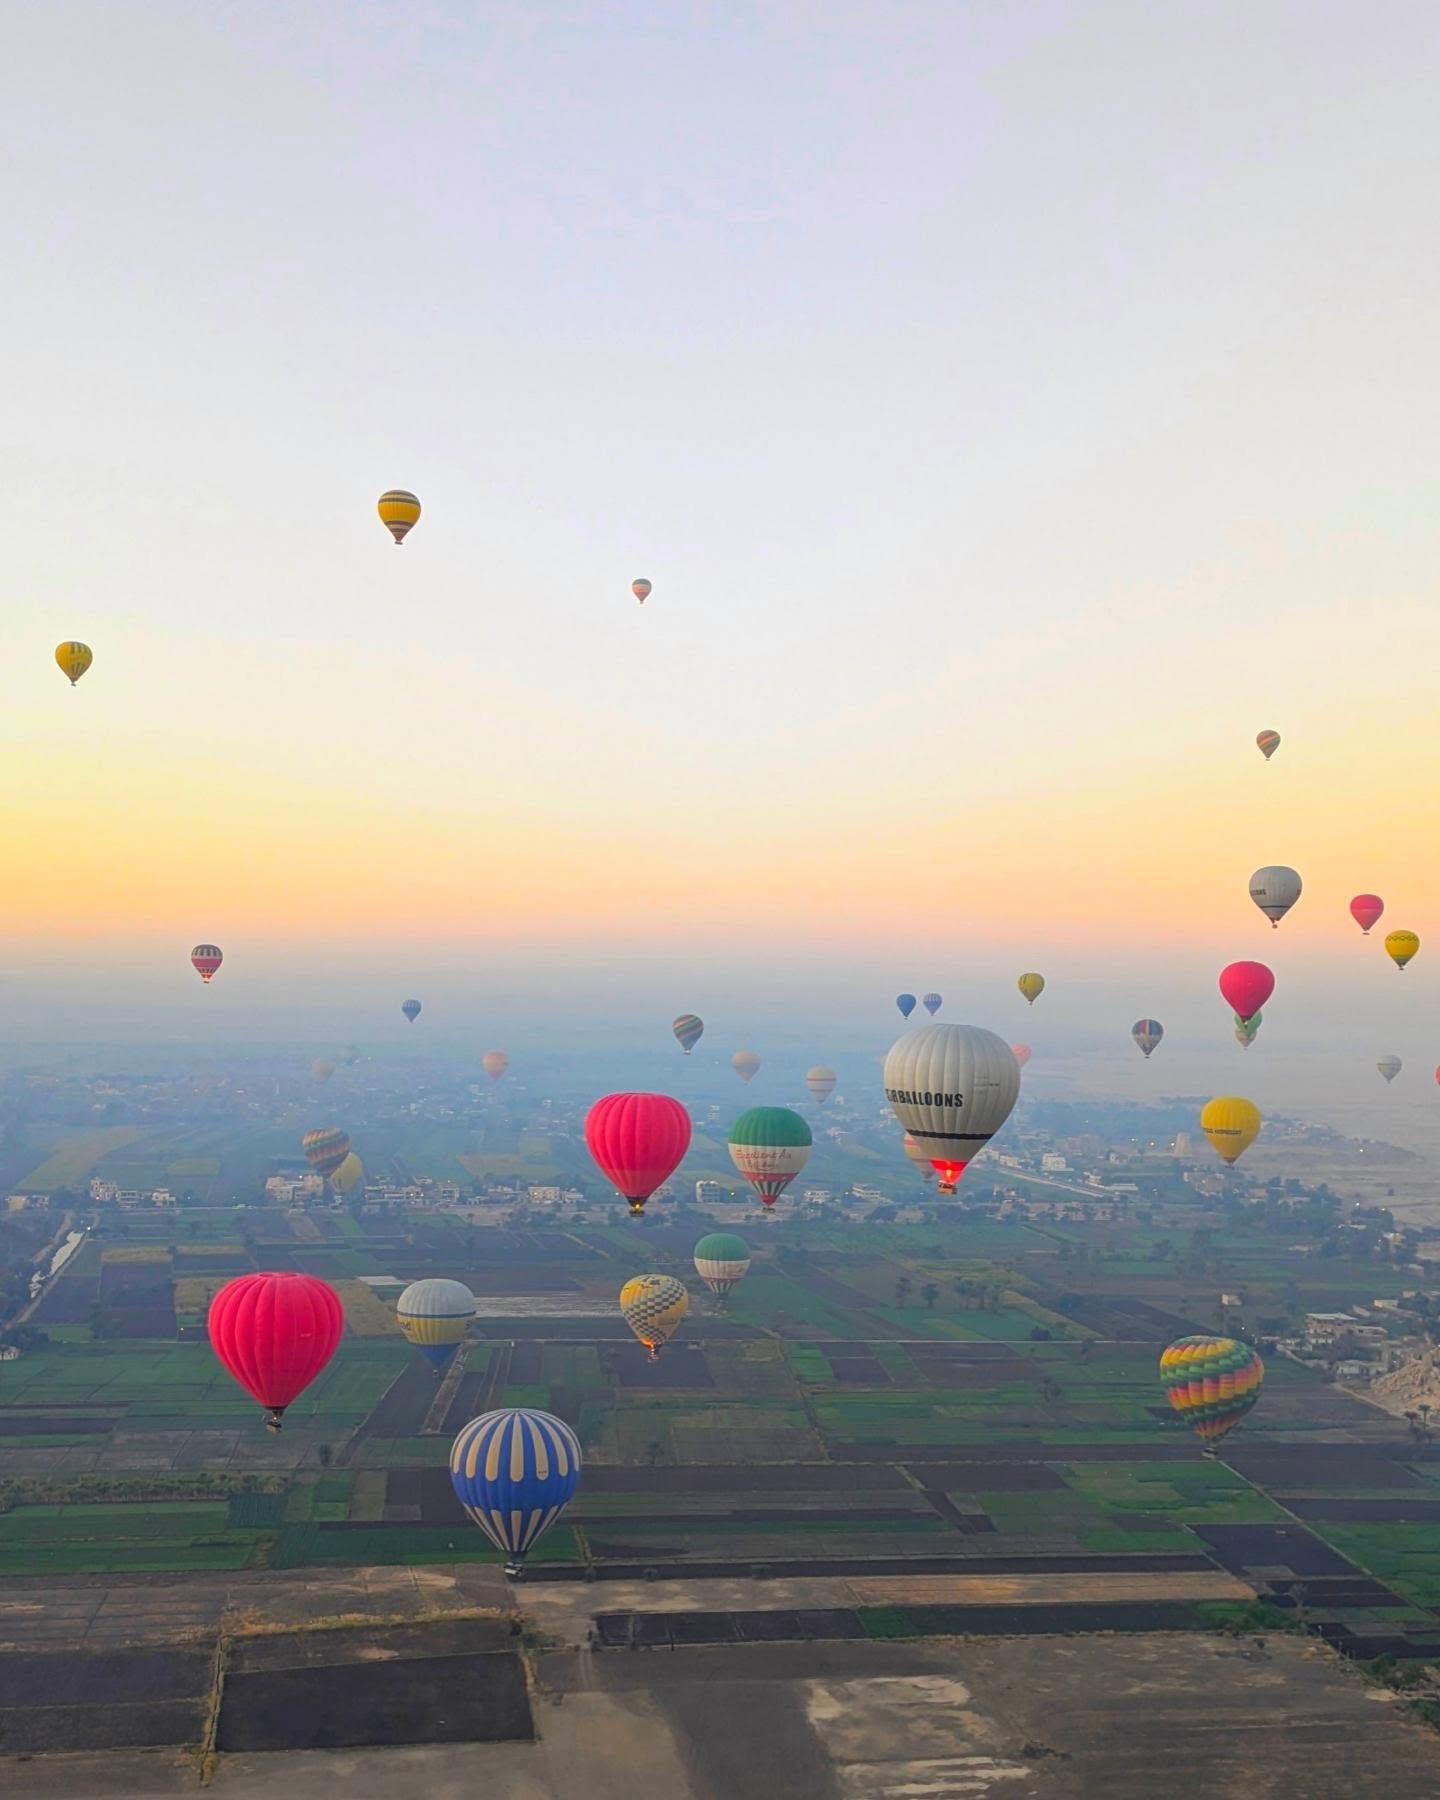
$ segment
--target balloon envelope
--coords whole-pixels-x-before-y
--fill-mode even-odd
[[[940,1178],[940,1192],[952,1193],[966,1166],[1000,1128],[1014,1107],[1020,1088],[1020,1069],[1008,1045],[992,1032],[973,1026],[932,1024],[907,1033],[892,1046],[886,1057],[883,1076],[886,1095],[902,1125],[926,1151]]]
[[[1178,1339],[1163,1352],[1159,1364],[1160,1381],[1173,1407],[1210,1447],[1234,1428],[1251,1411],[1259,1397],[1264,1375],[1263,1362],[1251,1347],[1235,1339],[1197,1335]]]
[[[456,1435],[449,1458],[453,1492],[470,1518],[507,1557],[507,1571],[517,1573],[526,1555],[552,1526],[577,1489],[582,1467],[581,1449],[572,1428],[550,1413],[528,1408],[504,1408],[476,1417]]]
[[[1388,933],[1384,941],[1384,947],[1387,954],[1399,969],[1403,970],[1406,965],[1417,953],[1420,947],[1420,939],[1414,932],[1406,930],[1396,930]]]
[[[913,1012],[917,1004],[917,999],[913,994],[903,993],[896,996],[896,1005],[902,1016],[907,1019]]]
[[[642,605],[652,591],[652,582],[645,578],[638,578],[632,582],[632,592]]]
[[[1281,742],[1280,734],[1270,729],[1260,730],[1257,735],[1256,742],[1262,754],[1267,761],[1271,758]]]
[[[306,1133],[302,1139],[302,1148],[308,1162],[316,1172],[325,1177],[332,1175],[345,1160],[351,1149],[351,1142],[347,1132],[335,1127],[317,1129]]]
[[[1023,1070],[1031,1059],[1032,1053],[1031,1047],[1022,1043],[1015,1043],[1010,1046],[1013,1055],[1019,1067]]]
[[[603,1173],[626,1198],[633,1213],[639,1213],[650,1195],[673,1173],[688,1149],[691,1136],[691,1120],[683,1104],[669,1096],[644,1092],[616,1093],[596,1101],[586,1117],[584,1132],[588,1149]]]
[[[1033,1005],[1035,1001],[1043,991],[1046,984],[1043,976],[1034,972],[1026,972],[1019,977],[1017,983],[1018,988],[1029,1004]]]
[[[1136,1021],[1132,1028],[1132,1037],[1147,1060],[1164,1037],[1164,1026],[1157,1020],[1147,1018]]]
[[[1200,1114],[1201,1129],[1222,1159],[1232,1165],[1255,1140],[1261,1129],[1261,1113],[1250,1100],[1236,1096],[1219,1096],[1207,1102]]]
[[[837,1084],[837,1075],[833,1069],[823,1065],[814,1065],[805,1073],[805,1084],[812,1097],[818,1103],[823,1105],[833,1092]]]
[[[351,1192],[363,1181],[364,1169],[362,1161],[354,1151],[350,1150],[330,1178],[332,1188],[336,1193],[343,1194]]]
[[[411,998],[402,1002],[400,1009],[409,1022],[413,1023],[422,1010],[422,1003],[417,999]]]
[[[223,962],[223,953],[218,946],[210,944],[199,944],[192,949],[191,956],[192,964],[200,975],[203,983],[208,984]]]
[[[619,1308],[631,1330],[655,1360],[661,1347],[672,1338],[689,1308],[689,1293],[681,1281],[669,1274],[648,1274],[629,1279],[620,1290]]]
[[[809,1160],[813,1140],[810,1127],[802,1117],[789,1108],[773,1107],[752,1107],[737,1118],[727,1138],[732,1162],[754,1189],[766,1206],[771,1206]]]
[[[465,1284],[449,1278],[423,1278],[408,1285],[397,1302],[396,1317],[401,1332],[439,1375],[449,1366],[465,1336],[476,1309],[475,1296]]]
[[[704,1028],[703,1021],[696,1015],[687,1013],[678,1016],[672,1023],[672,1031],[687,1056],[703,1034]]]
[[[741,1080],[748,1085],[761,1066],[761,1059],[756,1052],[742,1050],[733,1054],[731,1058],[732,1067]]]
[[[923,998],[921,1003],[930,1016],[934,1017],[943,1004],[943,998],[938,992],[928,992]]]
[[[398,546],[402,541],[421,515],[421,506],[416,496],[407,490],[388,490],[378,499],[377,512]]]
[[[242,1275],[224,1285],[211,1300],[207,1321],[210,1343],[227,1371],[268,1411],[267,1428],[278,1432],[283,1412],[331,1360],[344,1326],[343,1306],[336,1291],[318,1278],[298,1272],[267,1272]]]
[[[1249,889],[1250,897],[1271,922],[1274,929],[1300,896],[1302,891],[1302,880],[1297,871],[1285,865],[1271,865],[1256,870],[1250,878]]]
[[[1393,1055],[1388,1055],[1378,1059],[1377,1068],[1388,1085],[1400,1073],[1403,1066],[1402,1059]]]
[[[334,1072],[334,1065],[326,1059],[316,1059],[311,1066],[312,1077],[318,1083],[324,1084]]]
[[[1378,922],[1384,911],[1384,902],[1379,896],[1371,894],[1359,894],[1352,898],[1349,909],[1353,918],[1361,926],[1363,934],[1368,936],[1373,925]]]
[[[508,1054],[498,1049],[485,1052],[481,1059],[481,1065],[484,1071],[492,1080],[497,1081],[506,1073],[509,1063]]]
[[[722,1232],[708,1234],[696,1243],[693,1254],[695,1269],[707,1286],[717,1293],[726,1293],[741,1280],[751,1265],[750,1250],[744,1239],[736,1234]]]
[[[73,687],[92,665],[93,655],[89,647],[83,643],[74,640],[60,643],[55,650],[55,661]]]
[[[1253,1018],[1270,999],[1275,987],[1275,975],[1266,965],[1252,961],[1239,961],[1229,965],[1221,971],[1217,982],[1223,997],[1240,1018],[1246,1020]]]

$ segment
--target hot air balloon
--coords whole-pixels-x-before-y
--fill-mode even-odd
[[[1351,899],[1350,906],[1351,915],[1360,926],[1364,935],[1368,936],[1373,925],[1378,922],[1384,911],[1384,902],[1379,896],[1368,894],[1360,894]]]
[[[921,1003],[929,1015],[933,1018],[943,1004],[943,997],[938,992],[929,992],[923,996]]]
[[[552,1526],[577,1489],[582,1467],[581,1449],[572,1429],[553,1414],[529,1408],[505,1408],[484,1414],[468,1423],[455,1438],[449,1459],[453,1492],[470,1518],[505,1556],[505,1573],[514,1579],[522,1574],[525,1557]]]
[[[1417,953],[1420,947],[1420,939],[1414,932],[1406,930],[1397,930],[1389,932],[1383,942],[1386,953],[1401,971]]]
[[[673,1034],[680,1043],[685,1054],[689,1055],[703,1034],[704,1028],[703,1021],[696,1015],[687,1013],[678,1016],[672,1023]]]
[[[720,1232],[706,1235],[694,1247],[693,1258],[696,1271],[711,1290],[723,1296],[741,1280],[751,1265],[750,1250],[744,1239],[736,1234]]]
[[[1019,977],[1017,983],[1018,988],[1031,1006],[1044,990],[1046,984],[1043,976],[1034,972],[1026,972]]]
[[[485,1052],[481,1059],[482,1069],[491,1079],[498,1082],[507,1071],[509,1063],[508,1053],[498,1050]]]
[[[741,1114],[731,1128],[727,1142],[733,1164],[755,1190],[765,1206],[770,1208],[808,1161],[813,1140],[810,1127],[801,1116],[788,1108],[773,1107],[754,1107]]]
[[[731,1058],[732,1067],[743,1083],[748,1085],[761,1065],[761,1059],[756,1052],[742,1050],[734,1053]]]
[[[642,605],[652,591],[652,582],[645,578],[637,578],[632,584],[632,592]]]
[[[223,954],[219,947],[211,944],[198,944],[192,949],[191,956],[192,965],[200,975],[203,983],[207,986],[223,962]]]
[[[1241,1019],[1252,1019],[1268,1002],[1275,988],[1275,975],[1266,965],[1252,961],[1239,961],[1226,966],[1219,975],[1218,984],[1223,997]]]
[[[211,1300],[207,1322],[211,1346],[229,1373],[267,1410],[266,1429],[279,1432],[283,1412],[330,1361],[345,1325],[341,1300],[333,1288],[316,1277],[296,1272],[247,1273],[225,1284]]]
[[[1163,1039],[1164,1033],[1163,1025],[1157,1020],[1145,1018],[1135,1022],[1131,1029],[1131,1035],[1147,1061]]]
[[[432,1277],[418,1280],[406,1287],[397,1302],[396,1317],[400,1329],[406,1340],[417,1348],[439,1378],[448,1368],[465,1336],[476,1309],[475,1296],[465,1284],[453,1279]]]
[[[657,1360],[659,1351],[673,1336],[688,1311],[690,1294],[681,1281],[669,1274],[648,1274],[631,1278],[622,1287],[619,1297],[619,1308],[631,1330],[648,1351],[651,1361]]]
[[[1017,1064],[1022,1071],[1027,1065],[1032,1055],[1031,1047],[1022,1043],[1015,1043],[1010,1046],[1012,1054],[1015,1058]]]
[[[411,998],[402,1002],[400,1010],[412,1025],[422,1010],[422,1003],[417,999]]]
[[[908,1033],[892,1046],[886,1057],[883,1076],[886,1095],[903,1127],[925,1148],[940,1179],[940,1192],[952,1194],[965,1168],[1005,1123],[1019,1095],[1020,1072],[1014,1056],[1002,1039],[986,1029],[954,1024],[933,1024]]]
[[[1174,1410],[1184,1418],[1204,1441],[1206,1456],[1214,1456],[1217,1443],[1251,1411],[1259,1397],[1264,1375],[1262,1359],[1250,1346],[1231,1338],[1198,1335],[1181,1338],[1166,1348],[1159,1361],[1160,1380]]]
[[[351,1142],[347,1132],[335,1127],[307,1131],[302,1140],[302,1147],[307,1160],[313,1169],[323,1177],[330,1177],[345,1160],[351,1150]]]
[[[1251,1101],[1237,1096],[1219,1096],[1208,1101],[1202,1109],[1199,1122],[1202,1130],[1221,1158],[1228,1164],[1234,1164],[1260,1133],[1262,1121],[1261,1114]]]
[[[1388,1085],[1401,1071],[1403,1066],[1402,1059],[1393,1055],[1386,1055],[1378,1060],[1376,1067]]]
[[[379,516],[399,546],[421,515],[421,505],[414,494],[404,490],[388,490],[381,496],[377,506]]]
[[[916,997],[912,994],[902,993],[896,997],[896,1005],[902,1016],[907,1019],[913,1012],[917,1003]]]
[[[823,1105],[833,1092],[837,1084],[837,1076],[835,1070],[823,1065],[815,1065],[808,1070],[804,1078],[806,1086],[812,1097],[817,1103]]]
[[[927,1184],[935,1179],[935,1172],[928,1149],[920,1144],[908,1130],[902,1138],[902,1147],[906,1156],[917,1168]]]
[[[666,1095],[640,1092],[611,1094],[597,1101],[587,1114],[584,1129],[587,1146],[600,1169],[629,1202],[632,1214],[640,1214],[648,1197],[675,1171],[690,1145],[691,1117],[680,1102]]]
[[[336,1194],[343,1195],[352,1191],[362,1183],[364,1178],[364,1164],[352,1149],[330,1177],[331,1188]]]
[[[322,1084],[328,1081],[334,1071],[334,1064],[325,1059],[316,1059],[311,1066],[312,1077],[318,1083]]]
[[[66,641],[57,646],[54,654],[56,663],[69,680],[73,687],[92,665],[93,653],[86,644],[76,641]]]
[[[1257,734],[1256,743],[1267,763],[1281,743],[1280,734],[1270,729],[1264,729]]]
[[[1297,871],[1283,864],[1259,868],[1250,877],[1249,888],[1250,898],[1271,921],[1273,929],[1301,896],[1302,882]]]

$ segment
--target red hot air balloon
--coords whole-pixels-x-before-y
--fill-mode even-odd
[[[296,1272],[269,1272],[244,1274],[223,1286],[210,1303],[208,1329],[212,1347],[230,1375],[267,1409],[266,1429],[278,1433],[284,1410],[328,1364],[338,1343],[345,1323],[342,1304],[335,1290],[319,1278]]]
[[[1372,927],[1378,922],[1384,911],[1384,902],[1379,896],[1371,894],[1358,894],[1351,900],[1349,909],[1353,918],[1361,926],[1363,934],[1368,936]]]
[[[1249,1020],[1267,1004],[1274,990],[1275,980],[1273,972],[1264,964],[1252,961],[1239,961],[1229,965],[1221,971],[1218,982],[1222,995],[1235,1013],[1243,1020]]]
[[[192,965],[200,975],[203,983],[208,984],[223,962],[223,953],[219,947],[211,944],[199,944],[194,947],[191,954]]]
[[[597,1101],[587,1114],[584,1130],[587,1147],[602,1172],[628,1200],[632,1214],[640,1214],[648,1197],[671,1175],[689,1149],[692,1122],[683,1104],[663,1094],[639,1092],[612,1094]]]

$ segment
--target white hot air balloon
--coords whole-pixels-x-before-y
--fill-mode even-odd
[[[982,1028],[953,1024],[932,1024],[906,1034],[891,1047],[884,1064],[884,1090],[900,1122],[927,1154],[938,1175],[940,1192],[953,1193],[963,1171],[1006,1121],[1016,1102],[1020,1087],[1020,1069],[1012,1050],[999,1036]]]
[[[1377,1063],[1377,1069],[1388,1085],[1400,1073],[1403,1066],[1402,1061],[1398,1056],[1388,1055],[1381,1058]]]
[[[1302,881],[1297,871],[1283,864],[1259,868],[1250,877],[1249,892],[1252,900],[1270,920],[1273,929],[1302,895]]]
[[[837,1076],[835,1070],[823,1065],[815,1065],[806,1072],[805,1083],[813,1099],[820,1104],[824,1104],[833,1092],[837,1084]]]

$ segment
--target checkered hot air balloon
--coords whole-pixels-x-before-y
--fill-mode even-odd
[[[632,1278],[625,1283],[619,1294],[619,1308],[628,1325],[647,1350],[652,1361],[658,1359],[659,1350],[672,1338],[689,1308],[689,1292],[676,1277],[664,1274],[647,1274]]]
[[[1204,1441],[1206,1455],[1214,1456],[1216,1445],[1252,1410],[1258,1400],[1264,1376],[1263,1361],[1250,1346],[1231,1338],[1196,1335],[1178,1339],[1163,1352],[1159,1364],[1160,1381],[1174,1410],[1183,1417]]]
[[[455,1438],[449,1459],[453,1491],[467,1515],[506,1556],[505,1572],[514,1578],[522,1574],[525,1558],[554,1523],[575,1492],[582,1470],[582,1456],[576,1434],[564,1421],[547,1412],[525,1408],[507,1408],[486,1413],[469,1422]]]

